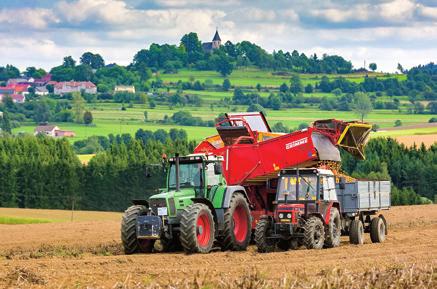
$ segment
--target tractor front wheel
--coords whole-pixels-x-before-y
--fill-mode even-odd
[[[327,226],[325,243],[324,244],[326,248],[330,248],[337,247],[340,245],[341,230],[341,219],[340,214],[337,208],[333,207],[332,207],[330,211],[330,216],[329,225]]]
[[[125,254],[144,253],[149,253],[153,250],[154,246],[155,240],[147,239],[138,239],[137,236],[136,227],[137,217],[148,213],[148,209],[144,206],[140,205],[135,205],[128,208],[125,212],[122,218],[121,229],[121,236],[122,242],[124,249]]]
[[[248,203],[245,197],[241,193],[237,193],[232,196],[229,207],[226,211],[224,217],[223,247],[224,251],[229,249],[235,251],[246,250],[251,238],[251,226],[252,220]]]
[[[324,244],[325,238],[325,234],[324,225],[321,219],[315,216],[311,216],[306,222],[304,228],[304,238],[303,242],[306,248],[309,249],[322,249]]]
[[[183,248],[186,253],[209,253],[213,245],[215,237],[215,225],[212,213],[206,204],[196,203],[187,207],[182,213],[180,227],[180,241]]]
[[[258,221],[258,222],[256,226],[255,233],[255,242],[258,249],[258,252],[263,253],[274,252],[276,243],[274,239],[270,239],[269,237],[271,234],[272,226],[272,222],[267,218],[263,218]]]

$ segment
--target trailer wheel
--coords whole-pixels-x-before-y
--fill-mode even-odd
[[[309,249],[322,249],[324,244],[325,238],[325,232],[323,223],[321,219],[315,216],[311,216],[306,222],[304,228],[304,238],[303,242],[306,248]]]
[[[145,239],[138,239],[136,229],[136,221],[138,216],[147,214],[148,210],[145,206],[139,205],[133,205],[126,210],[122,218],[121,229],[121,238],[125,254],[144,253],[149,253],[153,250],[154,246],[155,240]]]
[[[385,223],[382,218],[376,217],[374,217],[371,222],[370,227],[370,233],[371,241],[374,243],[380,243],[384,242],[385,239],[386,227]]]
[[[211,211],[206,205],[200,203],[196,203],[187,207],[181,214],[180,231],[180,241],[183,248],[186,253],[209,253],[214,243],[215,235],[215,225]]]
[[[263,253],[273,252],[275,249],[276,242],[274,239],[270,239],[267,237],[271,236],[272,225],[271,221],[267,218],[263,218],[258,221],[258,222],[256,226],[255,233],[255,241],[258,251],[258,252]]]
[[[340,214],[337,208],[333,207],[332,207],[330,211],[330,220],[328,225],[326,229],[326,237],[324,245],[326,248],[330,248],[337,247],[340,245],[341,230],[341,219]]]
[[[355,219],[351,221],[350,226],[350,243],[353,244],[360,245],[364,243],[364,231],[363,224],[359,219]]]
[[[232,196],[230,202],[230,206],[226,211],[224,217],[223,247],[224,250],[230,249],[235,251],[246,250],[247,247],[250,241],[251,235],[252,220],[250,212],[249,206],[245,197],[241,193],[237,193]]]

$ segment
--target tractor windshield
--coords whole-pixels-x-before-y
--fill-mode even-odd
[[[180,163],[179,176],[180,188],[187,188],[191,187],[198,188],[202,186],[202,162],[198,163]],[[173,162],[170,167],[168,182],[169,189],[176,189],[176,166]]]
[[[278,190],[278,201],[285,201],[285,197],[287,194],[287,201],[300,200],[316,200],[317,192],[317,182],[318,178],[314,175],[301,175],[298,177],[290,175],[292,176],[282,176],[279,183]],[[297,186],[299,191],[298,194],[296,192]],[[296,185],[298,181],[298,186]]]

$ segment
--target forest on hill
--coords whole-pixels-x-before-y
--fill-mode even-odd
[[[0,207],[43,208],[69,209],[74,205],[76,209],[121,211],[128,207],[132,199],[144,198],[157,192],[158,188],[165,187],[165,174],[162,164],[162,154],[172,155],[176,152],[187,154],[193,150],[197,142],[187,141],[185,137],[170,139],[169,135],[164,140],[143,132],[138,132],[135,138],[128,135],[121,135],[99,140],[108,144],[106,149],[91,160],[87,166],[82,165],[75,154],[72,146],[64,139],[57,140],[45,137],[8,137],[0,138]],[[343,169],[354,176],[372,179],[390,179],[393,184],[392,205],[400,205],[430,203],[437,194],[436,166],[437,162],[437,144],[429,148],[417,147],[408,148],[391,139],[372,139],[366,148],[367,160],[357,161],[346,155],[343,156]]]

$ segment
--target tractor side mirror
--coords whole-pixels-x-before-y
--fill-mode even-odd
[[[220,162],[215,162],[214,165],[214,173],[215,175],[219,175],[222,174],[222,163]]]
[[[339,180],[339,188],[343,190],[344,189],[345,189],[346,180],[345,177],[340,177]]]

